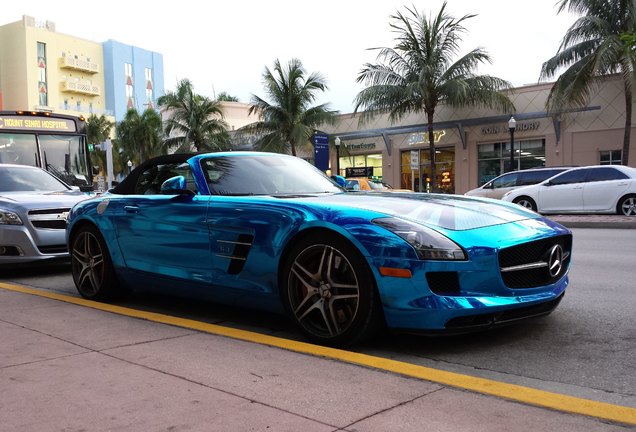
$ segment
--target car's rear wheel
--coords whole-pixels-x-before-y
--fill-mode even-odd
[[[95,227],[87,225],[78,229],[73,235],[70,244],[72,276],[77,289],[81,296],[88,299],[103,301],[115,300],[125,295],[128,291],[125,287],[117,282],[111,258],[103,237]]]
[[[617,206],[617,213],[627,216],[636,216],[636,195],[627,195],[620,200]]]
[[[513,200],[513,203],[515,203],[521,206],[534,211],[537,211],[537,206],[534,200],[531,198],[525,196],[521,196]]]
[[[379,329],[382,319],[373,276],[360,252],[344,239],[334,235],[308,236],[296,243],[288,255],[282,279],[284,284],[282,295],[286,308],[301,331],[312,341],[322,344],[336,346],[346,345],[359,342],[373,335]]]

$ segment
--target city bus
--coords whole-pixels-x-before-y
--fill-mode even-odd
[[[85,191],[93,191],[93,178],[86,134],[86,118],[47,112],[31,111],[0,111],[0,163],[17,164],[35,166],[45,169],[71,186],[76,186]]]

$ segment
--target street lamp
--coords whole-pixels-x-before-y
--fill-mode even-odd
[[[130,175],[132,168],[132,166],[133,164],[131,160],[128,160],[127,165],[129,170],[128,172]]]
[[[514,171],[515,169],[514,165],[515,161],[514,154],[514,134],[516,127],[516,121],[512,115],[511,116],[508,122],[508,125],[510,133],[510,171]]]
[[[336,156],[336,170],[335,175],[340,175],[339,168],[339,150],[341,143],[341,139],[338,137],[335,138]]]

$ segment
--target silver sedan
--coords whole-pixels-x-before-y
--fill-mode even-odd
[[[18,165],[0,164],[0,264],[15,264],[54,259],[64,259],[69,257],[65,239],[66,218],[72,206],[90,196],[69,186],[44,170],[35,167]]]

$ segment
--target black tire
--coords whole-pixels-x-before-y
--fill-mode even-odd
[[[319,235],[312,235],[304,238],[294,244],[288,255],[281,279],[283,285],[281,294],[288,313],[304,335],[313,342],[331,346],[343,346],[360,342],[373,336],[383,323],[376,286],[373,276],[360,252],[346,240],[336,235],[323,233]]]
[[[86,225],[74,232],[70,243],[71,265],[72,276],[77,289],[81,296],[87,299],[102,301],[110,301],[120,299],[130,291],[117,281],[109,251],[101,234],[94,226]]]
[[[513,203],[517,204],[523,207],[531,210],[536,212],[537,210],[537,206],[535,202],[532,198],[525,196],[521,196],[514,199]]]
[[[623,196],[619,201],[617,205],[617,212],[619,215],[630,216],[636,216],[636,195],[631,195]]]

